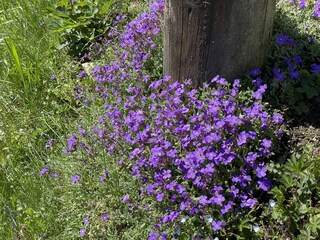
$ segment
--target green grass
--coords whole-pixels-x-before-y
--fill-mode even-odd
[[[70,176],[79,165],[66,157],[61,151],[66,143],[66,137],[77,128],[77,118],[81,116],[82,121],[86,118],[80,115],[79,106],[72,96],[73,89],[79,82],[76,76],[80,68],[79,64],[75,62],[67,55],[65,49],[57,50],[61,41],[59,33],[55,33],[46,26],[46,7],[52,7],[56,1],[32,0],[28,1],[18,0],[3,0],[0,4],[0,146],[0,239],[17,239],[21,238],[36,239],[42,239],[43,234],[47,235],[49,239],[74,239],[78,237],[83,218],[84,211],[83,200],[87,198],[84,190],[74,191],[74,187],[70,183]],[[40,178],[39,172],[44,166],[48,166],[59,171],[59,177],[55,181],[52,177]],[[115,239],[120,239],[124,227],[127,223],[105,231],[113,232]],[[143,10],[142,3],[130,6],[131,16],[135,15]],[[44,147],[49,139],[53,139],[56,148],[52,149]],[[115,199],[112,192],[107,192],[109,200]],[[129,222],[127,216],[122,216],[122,222]],[[105,204],[102,196],[98,204]],[[134,234],[129,234],[128,239],[133,239]],[[126,183],[121,183],[127,186],[124,190],[130,188]],[[56,75],[55,79],[51,79],[52,74]],[[93,117],[94,113],[90,111],[89,115]],[[123,192],[118,192],[120,198]],[[130,225],[134,225],[132,218]]]
[[[49,159],[51,154],[45,147],[46,140],[53,138],[58,143],[66,129],[66,123],[76,116],[68,99],[68,95],[73,85],[71,81],[78,67],[71,67],[72,61],[62,52],[56,51],[55,47],[59,40],[59,36],[52,33],[40,22],[45,21],[45,9],[56,1],[31,0],[27,1],[17,0],[13,1],[3,0],[0,4],[0,130],[0,180],[1,184],[0,193],[0,233],[1,239],[15,239],[19,236],[24,236],[30,239],[40,239],[42,235],[49,228],[56,217],[53,210],[58,206],[48,202],[46,197],[50,196],[51,189],[44,189],[43,185],[39,178],[39,171]],[[55,82],[50,79],[53,73],[58,72],[58,68],[65,70]],[[59,226],[55,225],[58,231]]]

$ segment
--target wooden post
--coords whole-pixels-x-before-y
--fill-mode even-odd
[[[164,74],[172,76],[173,81],[179,80],[192,79],[195,87],[201,86],[203,82],[211,80],[217,74],[230,80],[240,76],[250,69],[264,67],[269,49],[276,0],[165,0],[164,41]]]

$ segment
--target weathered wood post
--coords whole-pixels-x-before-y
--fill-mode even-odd
[[[265,63],[269,48],[276,0],[165,0],[164,43],[164,74],[172,76],[173,81],[177,80],[181,81],[185,79],[193,79],[195,87],[201,86],[202,82],[211,80],[215,75],[219,75],[231,80],[236,77],[240,76],[246,71],[255,68],[261,68]]]

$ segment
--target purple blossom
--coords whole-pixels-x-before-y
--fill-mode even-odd
[[[200,196],[199,203],[203,205],[207,205],[211,202],[207,199],[207,196]]]
[[[274,69],[273,70],[274,78],[279,81],[283,81],[285,77],[284,76],[281,70],[282,69],[276,68]]]
[[[240,189],[236,188],[233,184],[230,189],[230,195],[234,198],[236,198],[239,192],[239,190]]]
[[[122,203],[126,203],[130,198],[130,196],[129,195],[125,195],[123,198]]]
[[[171,176],[171,170],[164,170],[163,173],[163,179],[169,179]]]
[[[87,71],[83,70],[78,74],[78,78],[82,79],[83,78],[86,76],[86,72]]]
[[[290,78],[293,79],[298,79],[299,77],[299,72],[297,71],[290,71]]]
[[[45,167],[41,169],[39,173],[40,176],[42,176],[49,173],[49,168],[47,167]]]
[[[80,235],[81,237],[85,236],[87,229],[86,228],[82,228],[81,230],[80,228]]]
[[[162,202],[164,198],[164,193],[163,192],[159,192],[156,197],[156,198],[158,202]]]
[[[256,168],[256,174],[258,178],[261,178],[266,176],[267,169],[263,166],[260,166]]]
[[[215,193],[215,194],[210,200],[211,203],[213,204],[220,205],[220,207],[225,200],[225,197],[222,195],[218,193]]]
[[[267,89],[267,85],[265,84],[263,85],[261,85],[257,91],[253,92],[252,96],[257,100],[262,99],[262,96],[266,89]]]
[[[261,74],[261,70],[259,69],[254,69],[250,71],[250,75],[253,77],[255,77]]]
[[[155,232],[151,232],[149,235],[148,240],[157,240],[159,236],[159,234]]]
[[[86,217],[83,222],[85,223],[83,224],[89,224],[90,218],[88,217]]]
[[[49,139],[46,144],[46,148],[51,148],[53,145],[53,140],[51,139]]]
[[[231,210],[233,205],[235,205],[235,203],[231,201],[230,200],[227,204],[222,206],[220,211],[222,215],[226,214],[227,213]]]
[[[241,207],[244,208],[251,208],[255,207],[258,203],[257,199],[253,198],[250,198],[243,200],[241,204]]]
[[[315,3],[314,7],[313,11],[314,9],[314,16],[316,17],[320,17],[320,0],[319,0]]]
[[[212,229],[213,231],[217,231],[221,230],[225,225],[226,227],[226,223],[222,221],[218,220],[217,221],[213,220],[211,226],[212,224]]]
[[[80,180],[80,176],[78,175],[73,175],[71,178],[71,182],[74,184],[78,184],[79,180]]]
[[[276,39],[276,43],[281,46],[282,45],[287,45],[292,46],[292,47],[296,45],[294,41],[286,36],[286,35],[281,33],[281,34],[278,35]]]
[[[167,240],[168,235],[167,232],[162,232],[161,236],[161,240]]]
[[[316,74],[319,73],[320,73],[320,64],[315,64],[315,63],[311,65],[312,71],[312,72]]]
[[[264,191],[269,191],[269,190],[271,187],[271,182],[270,180],[266,178],[263,178],[259,180],[258,183],[259,188],[263,190]]]
[[[293,61],[297,63],[301,63],[302,62],[302,58],[299,56],[297,56],[293,58]]]
[[[107,221],[108,220],[108,216],[105,212],[103,215],[102,213],[101,220],[103,221]]]
[[[300,9],[304,9],[306,6],[306,0],[300,0],[299,7]]]
[[[272,144],[272,141],[267,139],[263,139],[261,143],[261,146],[267,149],[271,148]]]
[[[263,82],[261,78],[257,78],[253,80],[252,81],[252,82],[254,86],[259,88],[262,84],[262,82]]]
[[[78,140],[77,139],[76,135],[73,134],[68,140],[68,145],[67,150],[71,152],[76,150],[76,145]]]
[[[58,173],[56,172],[55,171],[52,175],[53,179],[57,179],[58,177]]]

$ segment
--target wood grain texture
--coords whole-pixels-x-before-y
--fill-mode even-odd
[[[220,75],[228,79],[232,79],[242,75],[244,72],[253,68],[261,68],[265,63],[269,48],[275,8],[275,0],[165,0],[164,43],[164,74],[172,76],[173,81],[177,80],[182,81],[186,79],[192,79],[195,87],[199,87],[204,81],[209,81],[216,75]]]

